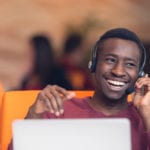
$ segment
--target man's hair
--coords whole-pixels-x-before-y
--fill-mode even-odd
[[[145,61],[146,57],[146,51],[141,41],[137,35],[133,32],[125,28],[117,28],[109,30],[103,34],[97,42],[97,49],[101,42],[102,42],[110,38],[119,38],[121,39],[133,41],[135,43],[136,43],[140,50],[141,57],[141,61],[140,66],[142,65],[143,61]]]
[[[103,41],[109,38],[118,38],[132,41],[136,43],[141,50],[142,51],[143,51],[143,47],[142,43],[138,37],[135,33],[127,29],[123,28],[115,28],[117,29],[112,29],[106,32],[100,37],[99,42]]]

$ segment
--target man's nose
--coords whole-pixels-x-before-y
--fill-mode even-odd
[[[121,64],[116,64],[112,69],[112,73],[116,76],[120,76],[118,77],[122,76],[120,77],[125,76],[125,69],[123,65]]]

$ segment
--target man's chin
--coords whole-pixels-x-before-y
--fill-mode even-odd
[[[108,95],[108,92],[105,96],[112,101],[118,101],[127,97],[127,96],[125,92],[123,93],[116,92],[114,93],[109,93]]]

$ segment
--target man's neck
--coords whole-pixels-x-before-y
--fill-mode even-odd
[[[127,108],[127,101],[124,97],[124,101],[123,99],[121,100],[112,101],[112,100],[97,96],[95,93],[94,95],[90,101],[89,103],[92,108],[97,111],[101,112],[105,115],[110,116],[118,113],[123,110]]]

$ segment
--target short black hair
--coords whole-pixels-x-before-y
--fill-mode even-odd
[[[123,28],[115,28],[117,29],[113,29],[109,30],[102,35],[99,40],[100,42],[105,40],[109,38],[118,38],[132,41],[136,43],[141,50],[143,50],[143,48],[141,44],[142,43],[138,37],[135,33],[127,29]]]
[[[124,28],[113,28],[115,29],[111,29],[105,32],[100,38],[97,42],[97,46],[99,46],[101,42],[102,42],[110,38],[118,38],[126,40],[128,40],[132,41],[136,43],[140,50],[141,57],[141,61],[140,65],[141,67],[144,60],[145,62],[146,56],[146,51],[141,41],[137,35],[132,31],[128,29]]]

